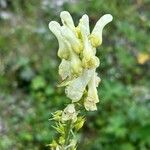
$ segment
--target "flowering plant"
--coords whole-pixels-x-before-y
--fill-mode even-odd
[[[83,107],[88,111],[94,111],[98,109],[96,105],[99,101],[97,90],[100,80],[96,72],[96,68],[99,66],[100,62],[98,57],[96,57],[96,48],[101,45],[102,41],[102,31],[105,25],[112,21],[113,17],[109,14],[102,16],[97,22],[94,28],[90,34],[89,22],[89,18],[86,14],[82,16],[77,27],[75,27],[73,20],[69,12],[63,11],[60,15],[61,20],[63,25],[61,26],[57,21],[52,21],[48,24],[50,29],[57,38],[59,46],[58,55],[61,60],[59,67],[59,74],[62,80],[60,87],[65,87],[65,92],[67,97],[71,99],[71,103],[67,105],[64,110],[59,110],[52,114],[53,115],[52,119],[57,123],[54,127],[59,134],[58,140],[53,140],[50,146],[52,150],[75,150],[77,146],[77,142],[76,133],[83,125],[85,121],[85,116],[81,115]]]

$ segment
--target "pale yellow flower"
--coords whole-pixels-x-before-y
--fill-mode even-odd
[[[69,43],[67,43],[67,42],[63,36],[62,37],[61,31],[61,27],[59,23],[55,21],[51,21],[49,24],[49,28],[57,38],[59,45],[58,56],[63,59],[68,59],[69,57],[70,52],[69,49]]]
[[[111,22],[113,18],[112,15],[108,14],[107,14],[103,16],[102,16],[97,22],[90,36],[90,39],[93,46],[96,47],[100,45],[101,45],[102,41],[102,31],[105,25],[106,25],[110,22]]]
[[[98,66],[99,64],[99,60],[95,55],[95,53],[91,44],[88,38],[88,32],[86,28],[86,26],[87,26],[89,25],[84,25],[82,20],[80,20],[80,22],[79,27],[81,32],[83,43],[83,48],[84,46],[83,50],[83,54],[82,54],[83,56],[82,61],[82,65],[86,68],[94,68]],[[83,19],[82,17],[81,19]]]
[[[92,110],[90,111],[96,110],[97,106],[96,108],[96,103],[100,102],[99,101],[97,90],[96,88],[98,83],[97,82],[96,80],[99,78],[97,77],[96,73],[94,73],[91,79],[88,84],[88,91],[86,99],[85,97],[84,105],[87,110]]]

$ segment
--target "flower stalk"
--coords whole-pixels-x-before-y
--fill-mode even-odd
[[[100,79],[97,75],[96,70],[100,63],[99,59],[96,55],[96,48],[101,45],[102,41],[102,31],[105,25],[112,21],[112,17],[109,13],[101,17],[96,24],[92,32],[90,34],[89,18],[86,14],[82,16],[77,27],[75,27],[73,20],[69,12],[63,11],[60,16],[62,23],[62,27],[57,21],[52,21],[49,23],[49,27],[53,34],[57,37],[59,46],[58,55],[62,60],[59,66],[59,74],[62,79],[62,83],[58,86],[63,87],[64,85],[66,95],[71,101],[65,108],[64,110],[59,110],[53,113],[51,120],[55,120],[55,126],[52,127],[56,130],[58,134],[58,138],[52,141],[50,145],[51,150],[77,150],[77,138],[76,133],[81,129],[85,122],[85,118],[82,114],[83,109],[87,111],[93,111],[97,110],[97,104],[99,100],[97,89]]]
[[[71,131],[72,127],[71,129],[72,122],[69,120],[67,123],[66,133],[65,140],[65,146],[67,147],[69,144],[70,135]]]

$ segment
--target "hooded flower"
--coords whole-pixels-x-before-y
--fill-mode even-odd
[[[68,59],[69,57],[70,52],[69,51],[69,43],[67,43],[67,42],[63,36],[62,37],[61,31],[61,27],[59,23],[55,21],[51,21],[49,24],[49,27],[50,29],[57,38],[59,45],[58,56],[63,59]]]
[[[86,99],[85,97],[84,105],[87,110],[91,110],[92,111],[97,109],[96,104],[97,103],[99,102],[98,94],[97,91],[96,86],[97,88],[98,80],[97,82],[98,78],[97,75],[94,71],[94,73],[91,79],[88,84],[88,91]]]
[[[90,39],[93,46],[96,47],[100,45],[101,45],[102,41],[102,31],[105,25],[106,25],[110,22],[111,22],[113,18],[112,15],[108,14],[106,14],[100,18],[97,22],[90,36]]]
[[[94,68],[98,66],[99,64],[99,59],[95,56],[95,52],[88,38],[89,34],[90,34],[89,25],[89,21],[87,15],[83,15],[83,16],[80,20],[79,26],[82,38],[84,49],[83,47],[83,52],[82,56],[83,54],[82,63],[83,67],[88,68]]]

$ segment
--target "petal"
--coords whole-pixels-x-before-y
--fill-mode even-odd
[[[91,79],[88,84],[88,92],[87,96],[84,101],[84,106],[86,110],[91,111],[97,110],[96,102],[97,104],[99,101],[98,95],[96,87],[96,82],[95,82],[97,75],[95,72],[94,73]]]
[[[84,102],[84,106],[87,111],[93,111],[97,110],[96,102],[95,104],[94,102],[89,100],[90,99],[86,99]]]
[[[81,53],[81,52],[83,48],[82,44],[73,31],[68,28],[67,26],[63,26],[61,29],[61,32],[62,34],[71,45],[71,46],[73,49],[77,54]]]
[[[90,102],[97,103],[99,102],[98,93],[97,92],[96,85],[97,87],[96,82],[96,74],[95,71],[91,79],[88,84],[88,93],[87,98]]]
[[[70,61],[63,59],[62,60],[59,66],[59,75],[61,76],[62,80],[66,79],[69,75],[70,77],[71,71],[71,66]]]
[[[65,92],[68,98],[69,98],[73,101],[71,102],[76,102],[80,100],[82,97],[85,89],[88,83],[94,72],[94,70],[92,69],[90,70],[84,70],[82,75],[75,79],[66,87]]]
[[[113,17],[111,16],[113,15],[107,14],[103,16],[97,21],[97,22],[90,36],[90,39],[93,46],[96,47],[100,45],[101,45],[102,41],[102,31],[105,25],[112,21]]]
[[[75,28],[74,23],[72,17],[69,12],[65,11],[63,11],[60,13],[60,17],[63,24],[64,25],[68,26],[70,29],[74,30]]]
[[[90,33],[89,22],[89,18],[85,13],[79,21],[79,23],[75,30],[77,35],[79,39],[80,39],[84,38],[81,36],[81,26],[85,26],[84,27],[87,37]]]
[[[86,29],[84,25],[82,24],[80,24],[80,28],[83,42],[84,47],[83,50],[83,54],[82,65],[86,68],[88,69],[97,67],[98,65],[99,67],[99,60],[95,55],[95,48],[93,48],[89,40],[88,41],[88,37]]]
[[[61,33],[61,27],[59,23],[55,21],[51,21],[49,24],[49,28],[57,38],[59,40],[62,38]]]
[[[81,61],[78,55],[73,51],[71,53],[70,59],[71,69],[71,73],[73,77],[78,77],[80,74],[81,76],[81,74],[83,70]]]
[[[79,23],[78,27],[79,25],[80,30],[81,28],[80,27],[83,26],[84,26],[85,30],[85,34],[88,36],[90,33],[89,23],[89,19],[88,15],[84,14],[80,20]]]
[[[97,73],[95,73],[95,83],[97,88],[98,86],[101,81],[100,76],[99,78]]]

